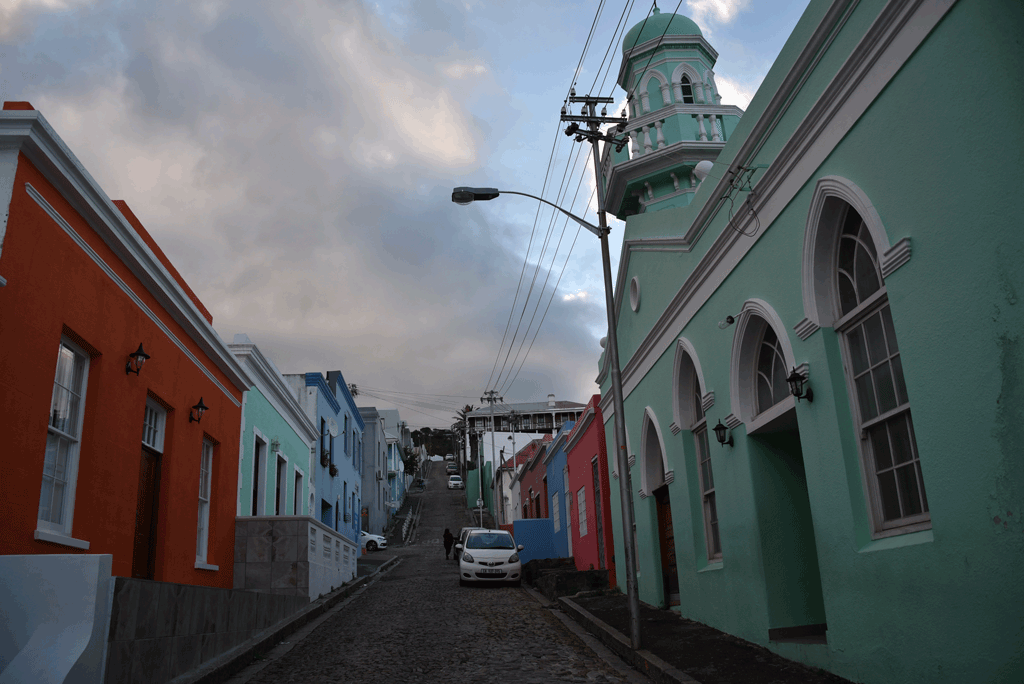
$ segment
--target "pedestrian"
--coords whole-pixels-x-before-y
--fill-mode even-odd
[[[445,548],[446,560],[448,559],[452,549],[454,542],[454,538],[449,529],[446,528],[443,535],[443,543]]]

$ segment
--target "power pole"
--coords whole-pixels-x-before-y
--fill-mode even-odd
[[[616,444],[616,461],[619,473],[628,606],[629,610],[631,647],[635,650],[640,648],[639,600],[636,576],[636,540],[631,481],[625,442],[624,406],[622,391],[608,241],[609,228],[606,219],[603,188],[597,188],[599,226],[605,287],[608,328],[607,350],[614,410],[614,432]],[[577,143],[587,139],[591,143],[596,183],[600,186],[601,180],[598,140],[614,146],[620,152],[629,140],[626,136],[619,137],[625,130],[627,124],[626,111],[618,118],[607,117],[607,104],[614,104],[614,98],[585,96],[577,97],[573,87],[567,102],[561,109],[561,120],[570,122],[565,131],[566,136],[574,136]],[[574,104],[582,104],[580,115],[573,115],[570,108]],[[615,127],[606,133],[600,130],[600,126],[614,123]],[[596,104],[603,104],[600,117],[596,110]]]
[[[503,398],[497,396],[496,390],[487,390],[484,394],[485,396],[481,398],[481,403],[486,402],[490,404],[491,433],[492,449],[492,460],[496,452],[495,443],[494,403],[498,402],[503,402]],[[482,469],[479,474],[480,488],[480,495],[479,500],[480,506],[481,526],[483,526],[483,511],[482,480],[483,474]]]

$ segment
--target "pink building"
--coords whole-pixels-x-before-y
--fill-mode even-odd
[[[612,517],[610,507],[610,485],[603,418],[600,408],[600,395],[594,395],[568,437],[566,443],[568,482],[568,490],[576,493],[576,505],[569,508],[571,547],[576,566],[578,570],[607,569],[609,573],[609,586],[616,586],[612,529]]]

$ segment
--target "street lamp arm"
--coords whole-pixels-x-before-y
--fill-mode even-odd
[[[599,237],[603,236],[601,229],[553,203],[542,198],[531,194],[515,191],[501,190],[500,194],[514,194],[529,197],[548,205],[572,219],[580,225]]]

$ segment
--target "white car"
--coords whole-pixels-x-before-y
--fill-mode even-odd
[[[466,535],[464,544],[456,544],[455,549],[460,552],[459,561],[460,585],[465,586],[474,582],[510,582],[515,586],[520,586],[522,569],[519,553],[523,548],[522,544],[517,547],[511,534],[503,530],[472,530]]]
[[[385,537],[368,533],[365,531],[361,531],[360,536],[361,542],[361,546],[369,552],[372,552],[378,549],[387,549],[387,541]]]
[[[457,475],[450,475],[448,481],[448,489],[464,489],[464,484],[461,476]]]

